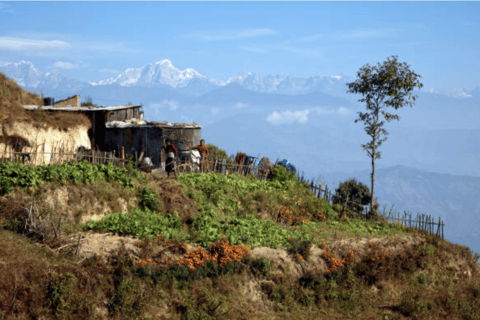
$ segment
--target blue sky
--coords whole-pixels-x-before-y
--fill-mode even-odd
[[[277,74],[285,76],[344,75],[355,77],[360,67],[367,63],[373,65],[397,54],[401,62],[407,62],[415,72],[423,76],[424,89],[461,87],[469,91],[480,84],[480,3],[476,2],[10,2],[0,2],[0,60],[12,62],[23,60],[32,61],[43,73],[56,69],[64,75],[84,81],[96,81],[108,78],[129,67],[138,67],[164,59],[170,59],[175,67],[180,69],[193,68],[205,76],[222,80],[244,71],[262,74]]]

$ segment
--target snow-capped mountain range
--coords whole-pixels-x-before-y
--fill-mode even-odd
[[[166,59],[138,68],[129,68],[114,77],[104,80],[96,82],[90,82],[91,85],[113,85],[115,84],[126,87],[145,87],[150,88],[162,85],[167,85],[180,91],[181,92],[195,95],[204,94],[216,88],[233,83],[237,83],[247,89],[258,92],[267,93],[296,94],[302,94],[320,90],[332,94],[338,93],[342,90],[345,91],[345,77],[340,76],[322,77],[299,78],[291,76],[286,78],[276,75],[261,76],[246,71],[231,77],[226,81],[208,78],[195,70],[190,68],[184,70],[180,70],[174,67],[170,60]]]
[[[68,78],[62,75],[56,70],[50,72],[44,73],[35,68],[34,64],[29,61],[22,61],[15,63],[1,61],[0,64],[0,72],[13,79],[22,87],[30,89],[43,89],[41,90],[56,89],[69,90],[71,91],[80,90],[89,85],[80,81]]]
[[[226,81],[209,78],[190,68],[180,70],[173,66],[171,60],[166,59],[137,68],[128,68],[114,77],[95,82],[83,82],[65,77],[56,70],[44,73],[37,69],[31,61],[21,61],[16,63],[0,61],[0,71],[13,79],[24,88],[37,91],[42,90],[47,91],[51,90],[57,94],[61,93],[72,94],[88,87],[115,86],[126,87],[153,88],[166,88],[175,89],[178,93],[196,96],[202,95],[229,84],[237,84],[246,89],[257,92],[294,95],[305,94],[319,91],[334,96],[353,99],[352,95],[346,96],[346,83],[355,80],[344,75],[316,76],[306,78],[290,76],[284,77],[277,75],[261,75],[245,71],[231,77]],[[480,87],[468,92],[461,88],[447,89],[428,89],[423,92],[446,96],[459,99],[480,98]]]
[[[219,86],[224,84],[222,82],[213,79],[209,79],[191,68],[187,68],[186,70],[180,70],[173,66],[170,60],[166,59],[143,66],[139,68],[129,68],[115,77],[97,82],[90,82],[91,85],[106,85],[117,84],[121,86],[138,86],[150,88],[160,85],[167,85],[176,89],[184,88],[188,86],[190,82],[197,80],[204,81]]]

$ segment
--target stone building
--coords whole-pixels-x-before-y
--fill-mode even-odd
[[[171,139],[179,151],[187,150],[187,147],[200,144],[201,134],[201,126],[196,124],[174,124],[166,122],[145,121],[143,116],[142,105],[136,105],[112,106],[107,107],[91,106],[85,107],[79,105],[80,97],[78,95],[59,101],[52,106],[23,106],[27,109],[42,109],[50,112],[61,111],[84,113],[90,120],[92,125],[88,132],[91,147],[103,151],[114,151],[118,157],[123,145],[126,155],[139,156],[141,152],[144,152],[144,157],[150,157],[154,165],[159,166],[161,161],[165,161],[165,157],[161,158],[161,149],[167,138]]]
[[[122,122],[116,121],[106,123],[104,146],[106,151],[114,151],[118,154],[123,146],[127,155],[135,155],[139,156],[141,152],[144,152],[144,157],[150,157],[154,166],[160,166],[165,160],[165,154],[161,151],[166,139],[171,139],[174,144],[180,152],[187,150],[187,147],[200,144],[201,134],[201,126],[194,124],[190,125],[186,124],[174,124],[166,122],[130,121],[127,120]]]

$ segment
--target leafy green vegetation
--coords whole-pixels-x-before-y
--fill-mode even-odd
[[[85,183],[90,184],[96,180],[112,181],[116,181],[120,182],[122,186],[129,188],[134,187],[134,183],[133,178],[129,176],[133,172],[131,169],[118,167],[110,163],[106,164],[90,164],[86,160],[81,162],[65,162],[60,165],[47,165],[32,167],[23,165],[17,162],[8,162],[0,163],[0,195],[10,194],[17,186],[22,188],[33,187],[37,187],[41,181],[67,180],[76,183]],[[135,173],[136,178],[139,173]]]
[[[211,242],[217,241],[221,236],[225,236],[232,244],[245,244],[252,248],[260,246],[268,246],[274,248],[284,247],[289,244],[288,239],[292,237],[296,237],[307,240],[309,239],[309,235],[296,230],[290,231],[283,228],[270,221],[261,220],[252,216],[243,216],[223,219],[219,221],[210,215],[206,214],[201,214],[193,221],[193,227],[197,232],[196,242],[204,246]]]
[[[158,211],[160,207],[160,202],[157,195],[150,189],[148,188],[141,188],[138,193],[140,198],[140,202],[139,203],[142,209],[147,210],[147,209],[151,211]]]
[[[151,211],[147,208],[143,211],[137,207],[131,213],[116,213],[108,214],[106,217],[99,221],[90,221],[82,228],[85,230],[109,231],[121,235],[133,235],[138,238],[151,237],[155,237],[159,235],[163,235],[168,238],[179,238],[184,239],[188,238],[188,234],[182,230],[182,224],[181,220],[176,212],[169,217]]]

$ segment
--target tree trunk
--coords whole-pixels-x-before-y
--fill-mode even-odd
[[[370,209],[372,215],[373,213],[374,195],[374,186],[375,168],[375,157],[372,157],[372,168],[371,185],[371,200]],[[375,150],[375,146],[374,149],[372,150]]]
[[[377,130],[375,127],[374,139],[373,144],[372,164],[371,185],[371,197],[370,212],[370,216],[373,215],[373,210],[374,192],[374,186],[375,168],[375,140],[377,136],[376,134]]]

